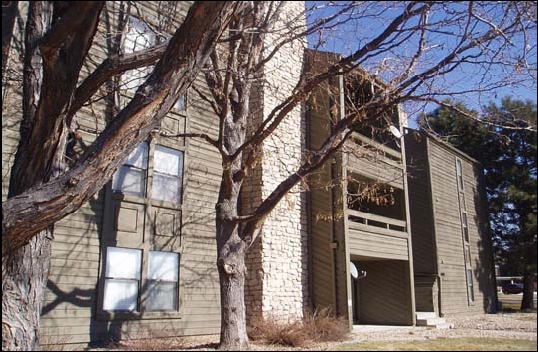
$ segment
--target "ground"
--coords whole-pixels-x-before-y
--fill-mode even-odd
[[[514,312],[512,313],[484,314],[460,317],[445,317],[447,321],[454,324],[454,329],[434,329],[426,327],[411,327],[389,326],[382,327],[366,326],[357,328],[347,341],[313,344],[305,348],[295,348],[276,345],[271,346],[255,343],[251,345],[252,350],[284,350],[289,351],[312,350],[334,350],[345,344],[378,341],[418,341],[423,341],[436,339],[476,338],[483,339],[485,346],[484,350],[488,350],[487,343],[492,339],[513,339],[531,341],[536,345],[537,337],[537,312],[529,313]],[[169,347],[177,351],[209,351],[217,349],[218,336],[199,336],[171,341],[147,341],[142,344],[138,341],[126,342],[121,347],[113,349],[94,349],[94,351],[115,350],[163,350]]]

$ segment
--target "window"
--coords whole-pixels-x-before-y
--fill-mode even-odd
[[[464,189],[463,184],[463,173],[461,160],[457,159],[456,162],[457,177],[458,191],[463,192]]]
[[[97,313],[98,319],[154,319],[164,317],[181,318],[181,276],[182,242],[183,186],[185,137],[177,136],[187,131],[187,97],[182,95],[176,102],[171,112],[164,117],[158,131],[136,147],[117,170],[105,192],[103,231],[101,246],[102,256]],[[132,54],[153,46],[157,41],[157,37],[150,24],[130,16],[123,37],[122,49],[125,54]],[[121,75],[122,84],[118,92],[120,108],[130,99],[152,71],[154,67],[146,67],[128,71]]]
[[[155,46],[155,33],[149,28],[147,24],[134,17],[130,16],[126,28],[126,32],[124,38],[123,49],[124,53],[129,54]],[[127,90],[134,91],[143,83],[147,76],[152,70],[152,66],[143,67],[131,70],[124,73],[121,80],[124,84],[124,86]]]
[[[103,260],[104,273],[102,282],[101,315],[106,314],[108,319],[111,315],[127,313],[136,315],[140,312],[154,312],[158,314],[179,312],[180,292],[180,280],[182,189],[184,166],[183,147],[180,141],[155,136],[149,141],[140,143],[114,175],[109,192],[106,197],[103,249],[105,253]]]
[[[153,154],[153,164],[151,196],[152,199],[178,203],[181,196],[183,165],[183,152],[181,151],[155,144]],[[145,196],[147,187],[146,182],[147,178],[148,156],[148,146],[146,142],[142,142],[129,156],[126,162],[118,169],[113,178],[112,188],[115,193],[122,194],[129,194],[141,197]]]
[[[470,244],[470,236],[468,220],[468,215],[466,205],[465,193],[463,181],[463,164],[460,158],[456,158],[456,170],[457,186],[461,226],[462,235],[463,261],[464,261],[463,265],[465,269],[468,300],[469,305],[473,305],[474,301],[473,281],[472,274],[472,262]]]
[[[176,310],[178,278],[179,268],[179,257],[176,253],[172,253],[153,251],[149,251],[148,281],[148,291],[146,305],[146,309],[150,311],[167,310]]]
[[[127,160],[114,175],[113,182],[113,191],[123,193],[137,195],[143,197],[145,194],[145,185],[148,157],[148,147],[146,142],[143,142],[130,154]]]
[[[123,248],[107,247],[106,263],[103,310],[114,310],[133,311],[138,310],[138,297],[140,276],[141,256],[142,252],[140,250]]]
[[[462,229],[464,237],[465,242],[469,242],[469,232],[467,218],[467,214],[466,212],[462,212],[461,217],[462,215]]]
[[[123,43],[123,53],[130,54],[152,47],[156,44],[156,34],[148,25],[148,24],[132,16],[129,16]],[[123,88],[132,93],[134,93],[138,88],[146,79],[153,70],[153,66],[148,66],[126,71],[121,77],[121,81],[123,84]],[[173,107],[173,108],[179,111],[184,111],[186,108],[186,97],[185,95],[178,98]]]
[[[474,286],[473,281],[472,270],[468,269],[466,270],[466,274],[467,288],[468,298],[470,302],[474,302]]]
[[[180,151],[157,145],[155,148],[154,161],[154,167],[152,193],[152,198],[155,199],[177,203],[181,194],[181,190],[183,155]]]

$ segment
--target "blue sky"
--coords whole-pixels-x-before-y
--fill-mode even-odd
[[[357,12],[355,19],[324,33],[322,37],[323,44],[319,49],[329,51],[348,54],[364,44],[382,31],[395,15],[401,13],[403,2],[381,2],[368,2],[363,4],[364,8]],[[499,65],[489,69],[469,65],[456,72],[452,72],[436,82],[448,89],[464,90],[480,83],[487,84],[503,74],[515,81],[525,76],[518,76],[518,71],[513,67],[503,67]],[[496,89],[486,94],[465,93],[456,97],[470,107],[478,109],[483,105],[493,102],[500,104],[501,98],[509,95],[520,100],[530,100],[536,103],[537,97],[536,79],[527,81],[524,85],[516,84]],[[411,38],[396,49],[365,62],[370,72],[385,59],[387,65],[392,65],[391,60],[399,55],[409,57],[414,53],[418,45],[418,35]],[[440,31],[432,32],[428,34],[426,46],[432,47],[429,59],[436,61],[446,53],[445,48],[453,47],[456,39]],[[467,8],[450,3],[439,16],[433,12],[429,21],[441,21],[446,16],[450,16],[451,9],[463,10]],[[529,40],[527,44],[534,48],[528,60],[536,67],[536,31],[529,33]],[[337,7],[328,7],[318,10],[315,16],[310,20],[333,13],[340,6],[348,2],[334,2]],[[495,8],[490,6],[483,9],[491,11],[483,15],[495,18],[501,12],[496,12]],[[308,38],[310,47],[314,47],[319,41],[319,36],[315,35]],[[307,9],[314,5],[324,5],[328,2],[316,1],[307,1]],[[521,42],[519,38],[510,38],[514,44],[513,49]],[[426,111],[434,109],[435,105],[427,104]],[[510,52],[511,58],[519,54],[515,50]],[[450,26],[439,28],[451,32]],[[495,50],[499,48],[494,44],[488,50]],[[487,26],[480,22],[476,28],[481,31],[480,25]],[[454,33],[459,29],[453,28]]]

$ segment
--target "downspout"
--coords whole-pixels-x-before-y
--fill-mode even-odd
[[[307,275],[308,281],[308,291],[310,308],[314,309],[315,305],[314,299],[313,268],[312,235],[313,237],[312,231],[313,227],[312,222],[314,217],[312,213],[312,192],[306,192],[306,201],[307,233],[307,243],[308,271]],[[311,108],[307,100],[305,107],[305,144],[306,150],[310,150],[312,144],[310,131],[311,127]],[[307,53],[305,51],[304,56],[305,67],[304,71],[307,72],[311,70],[310,64]]]
[[[410,205],[409,200],[407,174],[406,147],[405,142],[404,131],[402,127],[402,113],[401,108],[399,105],[397,109],[398,113],[398,129],[402,135],[400,138],[400,146],[402,165],[402,177],[404,196],[404,203],[406,223],[406,229],[408,245],[408,253],[409,287],[410,302],[409,302],[411,309],[411,325],[416,325],[416,315],[414,277],[414,271],[412,243]]]
[[[349,328],[351,332],[353,328],[353,310],[352,283],[350,269],[350,263],[351,257],[348,244],[349,242],[349,230],[347,200],[347,190],[348,184],[347,180],[348,164],[348,156],[346,153],[340,152],[340,168],[341,172],[340,177],[340,181],[342,185],[341,189],[342,203],[341,207],[343,215],[341,224],[343,234],[342,253],[344,257],[344,264],[343,273],[345,280],[344,292],[345,291],[344,309],[347,316]],[[344,76],[340,75],[338,80],[339,88],[339,108],[340,120],[345,116],[345,93]]]
[[[337,259],[338,251],[338,242],[336,236],[337,227],[336,224],[336,217],[337,215],[335,198],[336,200],[336,186],[332,184],[331,189],[331,208],[332,226],[331,230],[332,234],[331,243],[332,254],[333,272],[333,276],[334,298],[335,306],[334,304],[335,313],[336,317],[339,317],[339,304],[338,300],[339,296],[338,280],[337,276],[338,272],[337,268],[338,258]],[[331,184],[335,178],[337,162],[334,156],[331,160]]]
[[[331,159],[330,175],[331,191],[331,242],[330,247],[332,251],[333,282],[334,302],[334,310],[336,318],[340,316],[339,303],[338,270],[338,250],[339,244],[337,238],[337,228],[336,221],[337,217],[336,206],[336,186],[335,181],[337,173],[337,165],[336,154]],[[330,129],[329,133],[332,134],[333,130],[333,126],[330,122],[335,117],[332,113],[332,107],[338,103],[333,97],[332,95],[329,95],[329,125]],[[334,79],[329,79],[329,85],[334,85]]]

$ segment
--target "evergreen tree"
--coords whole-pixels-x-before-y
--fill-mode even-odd
[[[524,275],[524,293],[521,309],[534,308],[533,295],[533,283],[537,268],[537,223],[536,219],[537,207],[537,168],[536,164],[537,152],[537,132],[528,127],[536,125],[537,112],[536,103],[513,100],[508,97],[503,99],[500,107],[493,103],[486,107],[482,116],[464,106],[457,106],[458,109],[473,118],[446,108],[439,108],[421,118],[420,125],[482,163],[484,169],[489,208],[490,221],[497,262],[501,265],[503,272],[509,275]]]

